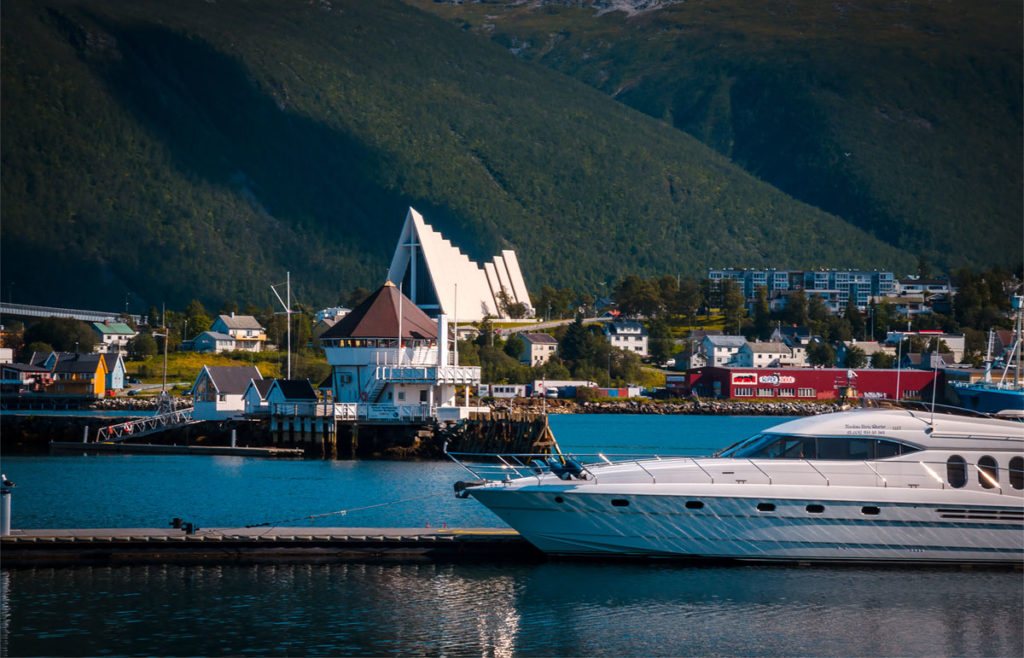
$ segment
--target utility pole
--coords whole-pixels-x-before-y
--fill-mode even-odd
[[[275,285],[270,286],[273,293],[284,308],[285,311],[274,314],[285,314],[287,322],[286,338],[287,346],[287,360],[286,379],[291,379],[291,321],[290,319],[293,312],[290,306],[290,271],[286,273],[286,298],[282,299],[276,289]],[[277,287],[283,284],[276,284]]]
[[[162,393],[166,393],[167,379],[168,353],[169,332],[166,323],[166,309],[165,304],[162,306],[161,325],[162,333],[153,332],[153,337],[163,337],[164,339],[163,369],[162,384]]]

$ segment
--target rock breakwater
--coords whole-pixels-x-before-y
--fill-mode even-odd
[[[519,411],[540,412],[543,408],[550,414],[638,414],[661,415],[753,415],[776,416],[807,416],[834,412],[853,408],[851,404],[835,402],[804,402],[707,400],[661,401],[632,399],[619,401],[598,401],[548,400],[517,399],[513,400],[498,400],[491,404],[492,408]]]

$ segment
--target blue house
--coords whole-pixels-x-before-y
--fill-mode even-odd
[[[119,352],[108,353],[103,353],[103,358],[106,363],[107,371],[105,383],[106,390],[119,390],[124,388],[124,382],[126,370],[123,358]]]

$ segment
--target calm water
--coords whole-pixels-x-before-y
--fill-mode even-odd
[[[1024,655],[1024,583],[1021,572],[947,569],[751,567],[696,567],[677,563],[552,562],[537,564],[304,564],[192,567],[178,565],[0,570],[0,655],[564,655],[645,656],[649,655],[1016,656]],[[14,499],[14,527],[164,526],[173,515],[210,527],[279,520],[298,525],[499,525],[498,520],[472,500],[454,500],[450,485],[464,473],[449,463],[274,461],[240,458],[109,456],[5,457],[3,472],[18,483]],[[760,418],[553,416],[553,429],[564,449],[579,452],[707,453],[777,421]],[[313,520],[302,517],[341,510],[348,512]],[[431,497],[392,505],[380,504],[424,496]]]

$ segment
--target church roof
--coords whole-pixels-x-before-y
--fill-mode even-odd
[[[437,329],[434,321],[421,310],[389,280],[336,324],[322,335],[321,339],[354,338],[395,338],[399,333],[399,308],[401,308],[401,330],[403,338],[420,339],[437,339]]]

